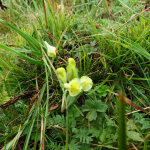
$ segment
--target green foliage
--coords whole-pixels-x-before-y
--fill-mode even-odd
[[[48,121],[49,124],[50,122],[50,125],[58,125],[61,127],[64,127],[66,124],[65,120],[64,115],[56,115],[55,117],[54,115],[52,119],[51,117]],[[51,127],[52,126],[50,126],[50,127]]]
[[[76,124],[76,118],[80,116],[80,112],[73,106],[72,106],[69,108],[68,115],[70,126],[71,128],[75,128]]]
[[[0,40],[0,105],[5,103],[9,100],[26,92],[36,89],[42,89],[41,93],[29,112],[29,115],[25,118],[26,113],[32,97],[26,98],[26,100],[20,100],[4,109],[0,109],[0,149],[7,145],[7,149],[15,149],[16,144],[20,144],[22,149],[40,149],[41,131],[43,132],[44,144],[44,149],[51,150],[67,150],[66,141],[66,136],[68,133],[68,150],[91,150],[95,149],[100,150],[117,149],[118,135],[118,110],[116,94],[119,90],[124,91],[125,97],[132,100],[134,104],[142,108],[149,107],[150,87],[150,69],[149,71],[150,53],[149,44],[150,38],[149,11],[142,11],[148,7],[148,1],[140,0],[131,1],[129,0],[102,1],[96,0],[92,1],[86,0],[76,0],[75,2],[68,0],[68,2],[55,0],[53,4],[49,1],[45,0],[45,9],[41,0],[34,0],[30,1],[8,0],[2,0],[3,4],[9,7],[4,13],[3,9],[0,14],[0,33],[2,33]],[[142,111],[134,112],[138,109],[127,103],[125,113],[127,121],[127,145],[128,149],[136,148],[145,150],[149,148],[149,131],[150,117]],[[70,79],[69,73],[75,77],[88,76],[93,80],[93,89],[87,92],[82,92],[76,97],[66,96],[66,101],[68,108],[68,113],[61,111],[62,91],[54,70],[60,67],[67,67],[68,73]],[[44,55],[47,51],[43,41],[46,41],[57,48],[57,55],[54,60]],[[70,57],[74,58],[76,65],[76,69],[71,69],[66,66],[66,62]],[[60,10],[57,5],[62,5]],[[128,114],[133,110],[132,115]],[[68,118],[68,127],[66,126]],[[137,17],[133,18],[136,13]]]
[[[132,131],[127,131],[127,136],[131,139],[132,139],[136,141],[144,142],[145,141],[141,138],[139,133]]]
[[[104,86],[100,86],[97,90],[98,95],[101,97],[103,96],[104,97],[108,94],[106,92],[110,91],[110,88],[106,85],[102,85]]]
[[[10,98],[7,92],[3,90],[0,94],[0,105],[4,104],[10,100]]]
[[[88,133],[86,128],[82,128],[78,129],[77,128],[73,128],[72,130],[74,133],[73,137],[75,138],[79,138],[81,140],[79,141],[85,143],[90,144],[88,143],[94,140],[88,135],[91,133]]]
[[[85,103],[86,104],[82,106],[82,110],[83,112],[88,111],[89,111],[86,117],[89,121],[96,120],[97,116],[97,112],[105,112],[107,108],[107,105],[99,100],[93,100],[95,101],[91,100],[86,100]]]
[[[78,141],[77,143],[76,139],[74,139],[70,142],[69,146],[69,150],[79,150],[80,147]]]

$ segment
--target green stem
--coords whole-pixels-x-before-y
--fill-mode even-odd
[[[118,98],[118,104],[119,112],[118,110],[119,114],[118,113],[119,117],[118,121],[119,125],[119,129],[118,134],[119,132],[118,139],[119,137],[118,143],[119,141],[118,146],[118,150],[126,150],[126,128],[125,113],[125,103],[124,96],[122,92],[119,92],[118,95],[119,95]]]
[[[67,102],[66,105],[66,150],[68,150],[68,113]]]

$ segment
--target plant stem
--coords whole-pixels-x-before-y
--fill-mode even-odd
[[[119,125],[119,132],[118,130],[119,135],[118,136],[119,138],[118,143],[119,141],[118,146],[118,150],[126,150],[126,128],[125,113],[125,103],[124,96],[122,92],[119,92],[118,95],[119,95],[118,98],[118,105],[119,111],[118,113],[119,117],[118,121]]]
[[[67,101],[66,104],[66,150],[68,150],[68,114]]]

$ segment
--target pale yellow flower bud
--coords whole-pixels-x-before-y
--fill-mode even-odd
[[[75,78],[78,78],[78,69],[76,67],[76,63],[74,59],[73,58],[69,58],[68,60],[67,73],[67,77],[68,81],[70,81]]]
[[[60,11],[61,9],[61,5],[57,5],[57,7]]]
[[[45,40],[45,43],[47,48],[47,52],[48,56],[53,57],[57,56],[56,55],[56,51],[55,53],[56,48],[54,46],[50,46]]]
[[[76,67],[76,63],[74,59],[73,58],[69,58],[68,61],[69,62],[68,66],[72,69],[74,69]]]
[[[65,69],[61,67],[62,68],[58,68],[57,71],[59,77],[65,84],[67,81],[67,77]]]

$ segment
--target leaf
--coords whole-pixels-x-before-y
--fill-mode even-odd
[[[69,145],[69,150],[79,150],[80,146],[79,147],[79,142],[76,141],[76,139],[75,139],[71,140],[71,141]]]
[[[5,128],[3,124],[0,123],[0,131],[3,131],[4,132],[6,128]]]
[[[139,133],[132,131],[127,131],[127,136],[132,139],[136,141],[144,142],[145,141],[141,138]]]
[[[59,104],[53,104],[50,108],[49,112],[50,111],[55,110],[57,107],[58,109]]]
[[[81,148],[80,146],[80,150],[91,150],[90,145],[91,144],[82,143]]]
[[[73,97],[69,95],[67,97],[67,107],[69,108],[75,101],[75,97]]]
[[[13,25],[1,19],[0,18],[0,23],[1,23],[5,26],[15,31],[21,35],[30,45],[35,51],[38,51],[40,48],[41,50],[41,48],[37,40],[31,36],[22,32],[22,31]]]
[[[100,86],[101,87],[107,80],[108,82],[108,80],[110,76],[110,75],[102,82],[101,83],[101,84],[95,87],[89,94],[94,93],[92,92],[97,91],[97,88],[98,90]]]
[[[92,46],[96,44],[96,43],[95,39],[94,41],[91,41],[90,43]]]
[[[0,94],[0,105],[7,103],[10,99],[10,98],[7,92],[3,90]]]
[[[80,116],[79,110],[78,112],[77,109],[73,106],[71,106],[68,111],[70,112],[68,113],[70,117],[71,116],[75,118]]]
[[[106,91],[110,91],[110,88],[106,85],[102,85],[104,86],[100,86],[97,90],[99,96],[101,97],[101,96],[105,97],[107,95]]]
[[[36,136],[36,132],[35,132],[31,134],[31,140],[35,140]],[[38,132],[37,137],[37,141],[40,141],[41,134],[42,133]]]
[[[91,100],[86,100],[85,103],[86,104],[82,106],[82,111],[84,112],[85,111],[89,111],[89,112],[86,117],[89,121],[96,120],[97,116],[97,112],[105,112],[107,108],[107,105],[99,100],[93,100],[95,101]]]
[[[85,103],[86,104],[82,106],[82,111],[87,111],[94,110],[100,112],[105,112],[107,108],[107,105],[99,100],[94,100],[96,101],[90,100],[86,100]]]
[[[92,141],[94,140],[90,137],[88,132],[86,128],[82,128],[78,129],[74,128],[73,131],[75,133],[73,137],[78,138],[80,138],[80,142],[87,143],[91,142]]]
[[[135,122],[134,120],[130,119],[129,121],[128,119],[127,126],[127,130],[132,130],[136,129]]]
[[[92,135],[92,137],[94,137],[98,138],[100,134],[100,130],[99,130],[95,127],[93,127],[89,129],[89,133],[93,134]]]
[[[120,43],[121,45],[131,50],[134,50],[136,53],[141,55],[145,57],[149,60],[150,60],[150,53],[149,53],[143,48],[139,45],[130,39],[126,38],[127,37],[119,36],[123,39],[121,40],[127,44],[127,45]]]
[[[4,45],[0,44],[0,47],[5,50],[9,52],[13,52],[11,53],[16,54],[21,57],[30,62],[34,64],[41,65],[41,62],[30,57],[28,57],[28,56],[23,54],[19,52]]]
[[[97,116],[97,112],[94,110],[93,110],[89,112],[86,117],[89,121],[96,120]]]

